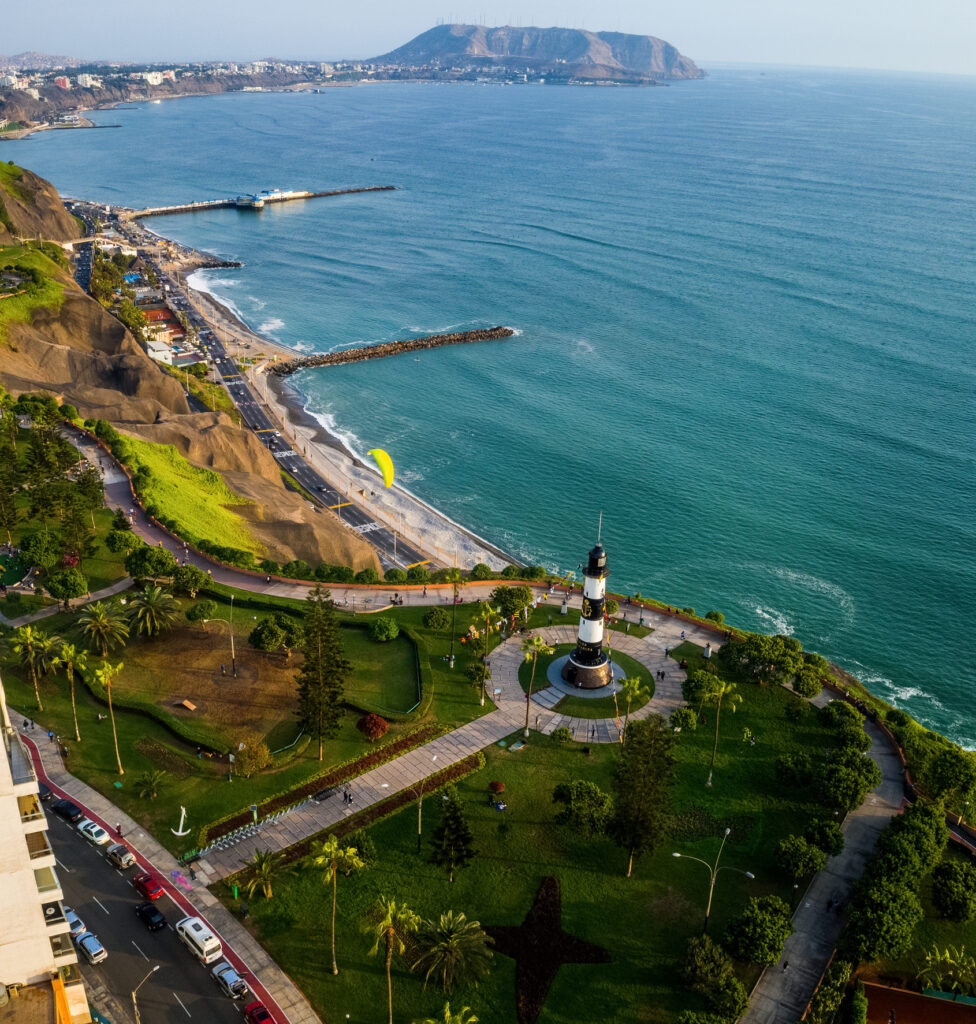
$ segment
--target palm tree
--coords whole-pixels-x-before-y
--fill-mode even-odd
[[[470,1012],[470,1007],[464,1007],[456,1013],[452,1012],[450,1007],[450,1003],[445,1003],[442,1017],[438,1018],[427,1018],[422,1021],[415,1021],[414,1024],[478,1024],[479,1018]]]
[[[525,661],[532,661],[532,668],[526,700],[526,712],[524,732],[524,738],[529,739],[530,703],[538,656],[542,654],[549,655],[554,654],[555,648],[549,645],[538,634],[522,640],[521,649],[525,655]]]
[[[715,729],[715,735],[709,773],[706,784],[707,788],[712,785],[712,778],[718,742],[720,713],[724,701],[734,713],[736,708],[743,700],[734,683],[716,678],[714,689],[706,697],[706,702],[716,704]]]
[[[90,647],[98,652],[103,659],[111,650],[124,645],[129,635],[129,626],[116,605],[107,605],[99,600],[87,606],[79,617],[82,634],[88,642]]]
[[[488,973],[493,954],[488,947],[492,941],[477,921],[468,921],[463,913],[447,911],[436,920],[426,921],[420,929],[418,941],[421,950],[411,969],[425,971],[425,989],[432,976],[438,980],[445,992],[450,993],[457,984],[475,984]]]
[[[113,667],[105,660],[94,672],[94,677],[96,682],[105,687],[107,694],[108,708],[112,727],[114,744],[119,774],[124,774],[119,753],[117,733],[111,694],[111,685],[112,677],[118,674],[123,669],[123,662]]]
[[[376,955],[382,943],[384,947],[385,963],[388,987],[389,1024],[393,1024],[391,965],[394,953],[402,955],[406,947],[403,937],[418,930],[420,921],[419,916],[404,904],[381,896],[377,909],[377,921],[367,928],[374,934],[374,943],[368,955]]]
[[[167,774],[166,770],[158,769],[151,769],[144,772],[137,781],[137,793],[140,798],[153,800],[157,797],[158,789]]]
[[[39,691],[38,673],[50,666],[50,637],[42,630],[30,625],[26,625],[17,628],[13,634],[11,647],[14,653],[18,655],[21,664],[29,667],[34,688],[38,711],[44,711]]]
[[[65,642],[61,646],[59,654],[59,660],[64,669],[69,682],[73,718],[76,736],[76,741],[80,742],[80,733],[78,723],[75,697],[74,676],[75,669],[82,675],[86,672],[88,667],[86,654],[73,644]]]
[[[489,635],[496,630],[495,617],[498,613],[497,609],[492,608],[488,602],[481,602],[476,618],[480,619],[484,637],[480,691],[480,705],[484,707],[486,696],[486,684],[489,677],[488,664]]]
[[[148,586],[133,597],[130,606],[131,620],[137,632],[149,636],[153,636],[171,627],[179,612],[179,605],[171,593],[158,586]]]
[[[324,882],[332,884],[332,975],[338,975],[335,946],[335,926],[337,891],[337,878],[340,873],[347,876],[366,867],[355,846],[343,846],[335,835],[330,833],[327,839],[316,844],[313,848],[313,863],[316,867],[324,868]]]
[[[620,693],[626,702],[626,708],[624,728],[624,740],[626,740],[626,732],[629,721],[629,717],[632,703],[638,701],[647,693],[642,678],[638,676],[636,677],[629,677],[622,680],[620,686]]]
[[[254,853],[252,861],[241,861],[253,870],[245,886],[248,897],[252,897],[256,889],[260,888],[267,899],[273,898],[272,883],[276,877],[284,873],[286,868],[271,850],[259,850]]]

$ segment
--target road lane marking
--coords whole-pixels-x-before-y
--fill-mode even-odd
[[[72,869],[69,868],[65,865],[55,856],[56,863],[62,870],[68,873],[72,873]]]
[[[110,911],[108,911],[98,898],[93,896],[92,898],[94,902],[98,904],[98,906],[107,914],[105,915],[110,915]]]
[[[186,1007],[183,1003],[178,994],[174,992],[173,994],[188,1017],[191,1017],[190,1011]]]
[[[131,943],[145,960],[149,959],[148,957],[135,942],[134,940],[131,940]]]

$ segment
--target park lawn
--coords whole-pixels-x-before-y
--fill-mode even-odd
[[[160,363],[160,367],[167,373],[178,380],[184,388],[189,387],[189,393],[207,408],[213,411],[224,412],[232,419],[235,424],[240,425],[241,417],[227,391],[222,385],[202,380],[185,370]]]
[[[16,322],[30,323],[35,310],[43,308],[58,310],[64,300],[64,286],[57,278],[64,273],[57,265],[41,252],[25,246],[15,246],[0,247],[0,265],[19,263],[36,269],[44,275],[44,281],[33,294],[26,292],[9,296],[0,301],[0,342],[6,342],[9,325]],[[6,179],[0,177],[0,186],[6,185]]]
[[[97,545],[94,554],[82,560],[79,567],[88,580],[90,592],[95,592],[111,585],[127,576],[124,564],[124,554],[111,552],[105,544],[105,539],[112,528],[113,512],[104,507],[94,512]]]
[[[144,500],[157,506],[159,512],[179,525],[178,533],[189,538],[204,538],[215,544],[239,548],[258,553],[259,546],[250,533],[244,520],[232,508],[252,504],[249,500],[234,493],[216,472],[191,465],[172,445],[157,444],[126,435],[125,440],[133,451],[133,463],[140,463],[152,472],[143,490]]]
[[[369,829],[379,855],[373,869],[339,882],[338,941],[340,975],[334,979],[327,969],[329,890],[315,873],[302,869],[276,882],[274,899],[248,901],[256,932],[276,961],[288,965],[292,978],[327,1019],[380,1019],[386,1002],[382,961],[366,956],[370,941],[361,931],[362,921],[380,894],[402,900],[426,918],[451,908],[485,924],[519,925],[544,875],[556,875],[562,885],[564,930],[609,949],[614,961],[606,965],[561,967],[540,1018],[540,1024],[572,1024],[595,1019],[670,1024],[683,1009],[702,1009],[702,999],[677,982],[677,968],[687,940],[701,931],[708,881],[705,868],[691,861],[674,861],[672,851],[714,859],[725,826],[732,829],[721,863],[756,874],[753,882],[735,871],[723,872],[716,890],[710,933],[719,939],[749,897],[775,893],[789,902],[793,887],[776,873],[773,862],[776,843],[790,833],[802,831],[819,810],[811,795],[787,791],[778,778],[774,760],[785,751],[803,750],[815,757],[829,740],[813,711],[796,724],[783,716],[790,695],[781,689],[748,686],[738,715],[723,715],[714,785],[705,788],[713,734],[707,729],[682,734],[677,749],[678,767],[673,796],[674,822],[671,838],[637,864],[633,878],[625,879],[626,855],[606,838],[588,839],[555,826],[551,793],[556,784],[578,778],[609,788],[617,745],[594,745],[586,758],[580,744],[558,742],[535,733],[521,750],[487,747],[487,766],[458,785],[480,855],[449,884],[444,873],[416,854],[416,810],[412,805]],[[497,954],[491,975],[480,987],[456,992],[451,1004],[470,1005],[483,1024],[509,1024],[514,1018],[514,972],[511,960]],[[439,1013],[445,998],[397,963],[394,969],[394,1019],[400,1023]],[[503,815],[488,807],[488,782],[503,781],[508,809]],[[439,819],[437,799],[425,801],[425,835],[430,836]],[[739,969],[748,988],[759,975],[757,967]],[[745,725],[758,737],[754,747],[740,740]]]
[[[7,597],[0,599],[0,613],[8,619],[15,619],[25,615],[32,614],[54,603],[54,600],[42,594],[32,593],[26,593],[22,591],[8,591]]]

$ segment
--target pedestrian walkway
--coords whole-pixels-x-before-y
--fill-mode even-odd
[[[273,1013],[276,1005],[281,1012],[275,1017],[279,1024],[321,1024],[320,1019],[302,994],[250,933],[204,886],[191,869],[185,871],[165,849],[135,821],[105,797],[65,770],[56,744],[36,743],[26,734],[24,739],[32,755],[38,776],[60,795],[64,795],[80,806],[86,815],[114,834],[117,825],[121,825],[124,841],[137,855],[141,867],[155,872],[165,883],[167,892],[185,913],[204,917],[221,940],[228,960],[237,968],[247,971],[250,987]],[[8,707],[11,721],[18,721],[21,716]]]
[[[60,601],[49,606],[32,613],[12,619],[8,619],[0,613],[0,623],[10,628],[15,628],[58,615],[62,610]],[[130,577],[125,577],[107,587],[89,594],[82,600],[76,601],[72,607],[76,609],[89,603],[109,598],[122,593],[133,586],[134,582]]]
[[[887,737],[872,722],[865,722],[865,730],[873,741],[868,753],[882,771],[882,780],[859,807],[848,815],[843,826],[845,843],[842,853],[830,859],[825,868],[814,877],[793,915],[794,932],[786,942],[780,962],[765,969],[751,995],[748,1009],[739,1024],[792,1024],[801,1017],[826,969],[846,921],[845,909],[853,885],[862,874],[881,832],[902,807],[904,773],[900,762]],[[836,696],[825,689],[813,702],[820,707],[826,704]]]

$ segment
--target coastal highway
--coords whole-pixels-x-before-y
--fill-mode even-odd
[[[103,987],[123,1011],[112,1018],[121,1022],[131,1019],[132,992],[156,963],[161,967],[139,989],[138,1004],[142,1024],[211,1024],[242,1024],[242,1005],[223,995],[210,976],[209,969],[198,963],[178,940],[172,926],[185,915],[166,894],[155,903],[167,920],[167,928],[151,933],[135,915],[134,906],[143,901],[130,884],[129,877],[139,872],[136,867],[122,873],[106,860],[102,852],[80,836],[74,828],[55,815],[49,813],[49,837],[57,862],[65,903],[75,910],[108,952],[108,959],[93,967],[79,957],[81,970],[89,987]]]

